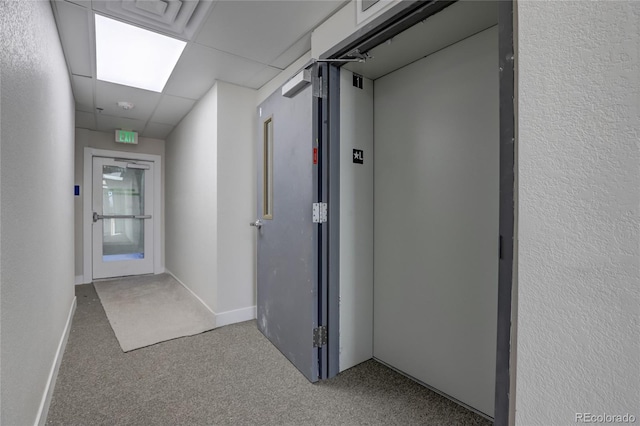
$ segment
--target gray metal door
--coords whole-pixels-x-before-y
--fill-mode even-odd
[[[314,124],[314,115],[317,115],[313,84],[309,84],[293,96],[285,97],[279,89],[258,107],[257,170],[258,185],[257,206],[257,222],[253,224],[257,229],[257,322],[259,330],[312,382],[327,377],[326,371],[322,371],[323,355],[326,351],[326,345],[314,340],[314,333],[321,338],[322,300],[319,272],[321,235],[318,223],[313,223],[312,206],[319,196],[318,169],[321,155],[316,137],[317,128]],[[315,66],[308,71],[316,72]]]

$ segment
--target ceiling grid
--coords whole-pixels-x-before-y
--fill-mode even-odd
[[[101,131],[122,129],[138,131],[143,136],[164,139],[218,79],[241,86],[258,89],[309,50],[311,31],[344,4],[345,0],[267,0],[245,1],[212,0],[53,0],[52,4],[68,66],[76,105],[76,126]],[[163,90],[159,93],[97,80],[94,23],[95,13],[185,41],[187,45]],[[125,110],[117,106],[117,101],[126,101],[135,104],[134,109]]]

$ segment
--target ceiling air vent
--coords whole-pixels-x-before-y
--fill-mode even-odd
[[[153,30],[185,40],[191,40],[194,36],[201,23],[205,19],[210,8],[215,2],[204,0],[184,0],[93,0],[93,9],[101,13]]]

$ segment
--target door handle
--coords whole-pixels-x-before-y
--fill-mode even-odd
[[[263,224],[261,220],[260,221],[259,219],[254,222],[252,222],[248,225],[258,228],[256,229],[260,229],[261,228]]]
[[[94,212],[93,213],[93,221],[94,223],[102,219],[151,219],[153,215],[99,215],[98,213]]]

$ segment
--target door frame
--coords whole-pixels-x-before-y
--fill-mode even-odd
[[[516,191],[517,169],[516,155],[517,145],[517,112],[515,106],[517,94],[516,64],[517,58],[514,36],[515,0],[498,1],[498,27],[499,61],[496,65],[496,70],[499,74],[499,131],[500,157],[499,231],[500,245],[498,277],[498,296],[494,425],[499,426],[513,424],[515,412],[515,379],[517,324],[517,195]],[[401,2],[389,8],[321,55],[319,59],[328,61],[344,59],[363,53],[453,4],[459,0],[412,0]],[[339,98],[331,101],[331,111],[339,110]],[[339,179],[339,174],[330,174],[334,181]],[[338,215],[339,204],[332,206]],[[343,64],[338,61],[335,67],[339,67]]]
[[[321,380],[332,378],[339,373],[339,355],[340,351],[339,322],[340,289],[339,284],[340,233],[339,210],[340,194],[339,190],[340,156],[339,134],[340,130],[340,108],[331,108],[333,102],[339,99],[340,69],[331,63],[315,62],[314,68],[319,70],[319,94],[313,96],[314,108],[313,116],[314,124],[313,137],[319,148],[319,167],[314,167],[314,184],[320,179],[321,186],[314,199],[328,204],[328,222],[318,224],[318,292],[319,312],[322,323],[327,329],[327,343],[320,348],[321,368],[319,378]]]
[[[83,278],[82,283],[87,284],[93,282],[92,245],[92,228],[93,172],[93,157],[119,158],[123,159],[153,162],[155,167],[154,178],[154,206],[154,222],[153,226],[154,238],[153,274],[159,274],[164,272],[164,266],[162,260],[162,185],[162,158],[158,155],[97,149],[85,146],[84,151],[83,176],[83,213],[82,217],[83,235]]]

